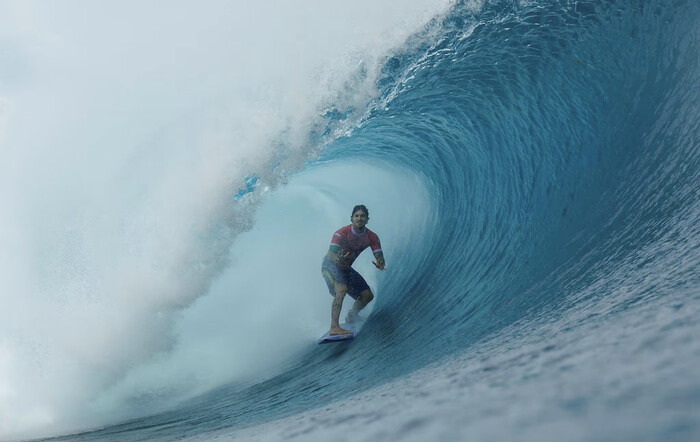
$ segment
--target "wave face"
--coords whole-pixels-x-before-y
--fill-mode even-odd
[[[375,167],[390,173],[375,192],[403,179],[421,183],[413,191],[392,191],[391,210],[402,215],[376,228],[387,249],[387,270],[373,281],[378,296],[360,336],[349,345],[305,347],[281,364],[281,373],[253,385],[230,384],[161,414],[73,437],[82,440],[116,437],[123,439],[184,436],[206,439],[210,431],[234,430],[275,420],[404,379],[432,363],[447,363],[457,355],[471,355],[487,339],[503,351],[538,338],[553,348],[565,347],[567,332],[586,328],[591,342],[625,343],[621,336],[638,335],[639,352],[665,341],[676,356],[666,365],[654,358],[635,362],[646,387],[667,381],[670,372],[688,375],[681,385],[688,393],[681,398],[653,390],[661,399],[650,407],[610,413],[650,430],[645,439],[700,435],[699,419],[673,413],[677,404],[696,411],[700,405],[700,378],[683,370],[700,362],[697,338],[669,340],[672,335],[698,333],[697,321],[691,319],[700,301],[700,92],[700,9],[696,1],[655,1],[567,2],[563,1],[459,3],[385,60],[376,84],[380,91],[351,132],[331,141],[311,165],[290,179],[289,187],[307,195],[333,195],[318,187],[330,176],[353,176],[360,180]],[[594,435],[596,395],[594,388],[580,400],[589,406],[567,409],[589,426],[582,434]],[[349,107],[326,112],[327,127],[345,122],[355,110]],[[545,368],[536,369],[519,384],[546,389]],[[631,324],[622,320],[649,310],[665,311],[665,327],[653,327],[662,320],[652,315]],[[363,412],[380,416],[368,428],[382,427],[382,402],[363,404]],[[625,362],[613,352],[607,362],[624,385]],[[592,344],[580,351],[576,364],[584,365],[603,349]],[[666,403],[666,420],[647,420]],[[368,204],[373,222],[380,223],[381,208]],[[504,424],[512,433],[481,432],[514,438],[518,427]],[[503,376],[521,376],[517,364],[503,371]],[[597,326],[625,322],[627,328]],[[615,435],[632,435],[625,426]],[[553,413],[561,405],[548,404]]]

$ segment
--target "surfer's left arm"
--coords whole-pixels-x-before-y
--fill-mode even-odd
[[[382,251],[376,251],[378,252],[374,252],[374,254],[376,261],[373,261],[373,263],[377,268],[381,270],[385,270],[385,260]]]
[[[380,241],[378,237],[374,232],[370,232],[370,246],[373,253],[375,257],[376,261],[373,261],[373,263],[378,269],[383,270],[385,269],[385,262],[382,250]]]

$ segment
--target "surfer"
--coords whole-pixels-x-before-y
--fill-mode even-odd
[[[351,331],[340,327],[339,319],[344,297],[347,293],[356,300],[346,318],[346,322],[356,322],[359,318],[358,313],[372,300],[374,296],[364,278],[351,267],[353,263],[363,250],[370,246],[376,260],[372,263],[380,270],[385,270],[385,262],[378,236],[366,227],[369,217],[368,209],[363,205],[358,205],[353,208],[351,216],[351,224],[341,228],[334,233],[328,251],[323,260],[322,267],[322,273],[330,293],[334,297],[332,303],[330,335],[334,335],[351,333]]]

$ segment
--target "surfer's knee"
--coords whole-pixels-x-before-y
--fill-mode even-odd
[[[360,295],[364,302],[366,304],[370,302],[374,299],[374,295],[373,294],[370,290],[365,290],[367,291],[363,291]]]
[[[336,284],[334,287],[335,292],[336,296],[343,296],[347,293],[348,289],[347,285],[345,284]]]

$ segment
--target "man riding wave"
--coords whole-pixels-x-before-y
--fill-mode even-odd
[[[380,270],[385,270],[385,262],[378,236],[366,227],[369,217],[368,209],[363,205],[358,205],[353,208],[351,219],[351,224],[338,229],[333,235],[329,249],[323,260],[322,267],[322,274],[327,284],[330,294],[334,297],[332,303],[330,335],[348,334],[352,331],[340,327],[339,322],[340,313],[345,295],[348,294],[356,300],[346,318],[346,322],[356,322],[359,318],[358,312],[362,310],[374,297],[368,285],[362,276],[351,267],[356,258],[365,248],[370,247],[376,259],[373,263]]]

